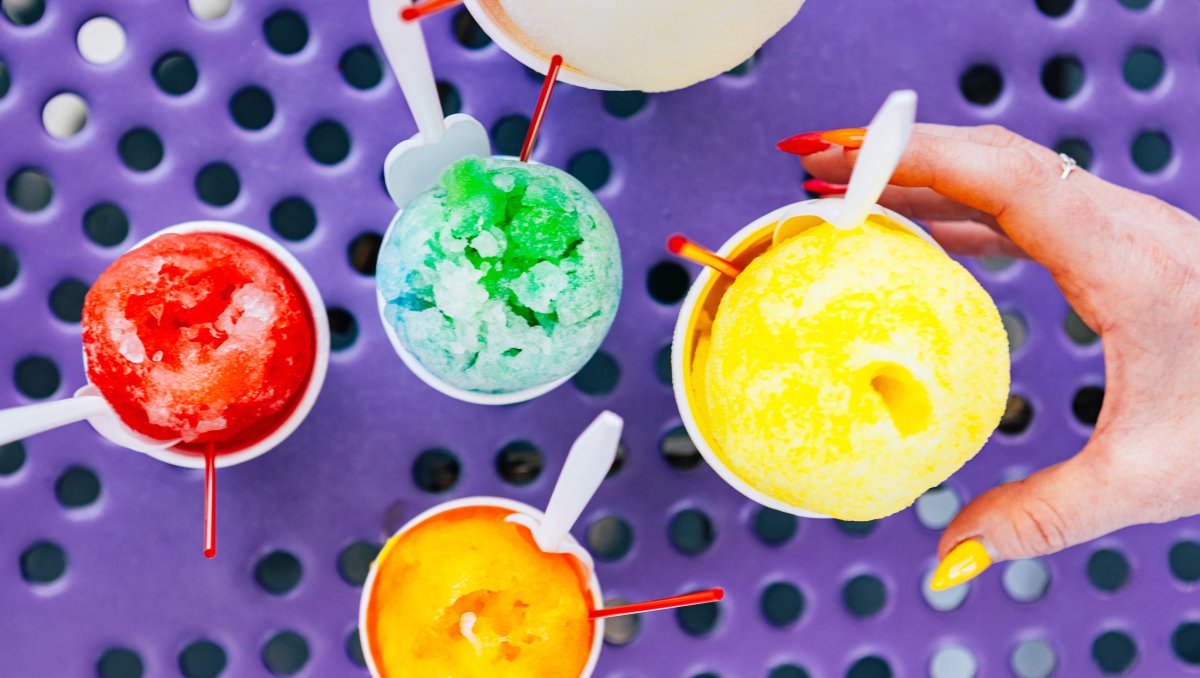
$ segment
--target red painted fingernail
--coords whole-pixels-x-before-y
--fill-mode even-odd
[[[803,182],[802,186],[804,190],[822,195],[838,195],[845,194],[847,190],[847,184],[836,184],[830,183],[817,179],[810,179]]]
[[[824,132],[820,138],[826,142],[842,146],[848,149],[857,149],[861,147],[866,134],[867,130],[863,128],[846,128]]]
[[[790,137],[780,141],[776,145],[777,149],[787,153],[804,156],[811,155],[830,148],[830,144],[821,139],[823,132],[807,132]]]

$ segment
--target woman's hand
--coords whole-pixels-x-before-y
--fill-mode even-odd
[[[1107,393],[1093,435],[1078,455],[1023,479],[996,487],[969,503],[943,532],[933,588],[945,588],[970,580],[994,561],[1046,555],[1133,524],[1163,522],[1200,513],[1200,471],[1196,447],[1200,442],[1200,221],[1157,199],[1109,183],[1079,169],[1064,177],[1061,156],[1001,127],[919,126],[880,204],[928,224],[934,238],[953,254],[1026,256],[1044,264],[1081,318],[1104,339]],[[804,166],[824,182],[847,182],[856,156],[853,130],[804,136]]]

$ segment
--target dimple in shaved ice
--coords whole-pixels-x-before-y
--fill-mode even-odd
[[[269,433],[287,415],[297,394],[305,387],[314,362],[315,340],[307,302],[287,271],[267,253],[245,241],[214,233],[164,234],[116,259],[88,291],[83,312],[83,330],[88,376],[126,425],[141,434],[164,440],[180,438],[186,443],[252,442]]]
[[[622,276],[617,237],[607,214],[587,188],[557,168],[504,159],[464,157],[446,170],[435,187],[413,199],[396,218],[381,247],[376,282],[384,303],[383,318],[413,357],[437,378],[456,388],[483,393],[509,393],[554,382],[575,373],[595,353],[614,319],[619,300]]]

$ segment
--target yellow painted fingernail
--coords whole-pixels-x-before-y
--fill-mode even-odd
[[[959,544],[947,554],[937,567],[930,583],[930,587],[935,591],[942,591],[966,582],[976,577],[992,564],[992,560],[983,544],[976,540],[968,540]]]

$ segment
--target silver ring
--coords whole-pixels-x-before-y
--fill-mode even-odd
[[[1072,157],[1064,153],[1058,153],[1062,161],[1062,172],[1060,178],[1062,180],[1066,180],[1072,172],[1079,167],[1077,161]]]

